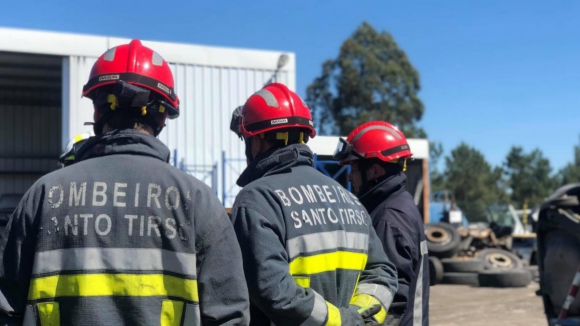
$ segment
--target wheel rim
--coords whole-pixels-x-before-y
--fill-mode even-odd
[[[494,253],[493,254],[489,254],[486,258],[489,263],[493,266],[497,268],[506,269],[511,269],[515,267],[513,260],[508,256],[504,254],[500,253]]]
[[[448,231],[442,228],[440,228],[434,227],[436,228],[431,228],[427,230],[426,231],[426,237],[428,241],[436,244],[443,245],[448,243],[451,241],[451,237]]]

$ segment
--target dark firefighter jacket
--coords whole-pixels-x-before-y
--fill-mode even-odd
[[[130,130],[110,132],[88,141],[77,156],[77,163],[42,177],[27,192],[11,218],[0,243],[0,325],[164,325],[248,325],[249,303],[240,250],[231,224],[222,206],[208,186],[168,164],[169,149],[155,137]]]
[[[422,217],[410,194],[405,190],[406,176],[403,172],[380,182],[361,197],[360,201],[370,213],[373,225],[387,255],[397,268],[399,281],[397,292],[389,312],[395,315],[403,315],[399,326],[428,326],[429,286],[429,268],[427,247]]]
[[[291,145],[280,149],[273,149],[257,157],[241,175],[237,184],[244,187],[237,197],[232,210],[232,220],[242,251],[251,304],[251,325],[346,325],[351,326],[362,325],[363,320],[357,312],[357,308],[378,304],[383,306],[375,318],[382,322],[397,288],[396,271],[385,255],[367,212],[358,200],[336,182],[313,168],[313,154],[306,145]]]

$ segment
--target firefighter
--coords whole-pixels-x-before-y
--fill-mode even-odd
[[[82,133],[84,134],[79,134],[74,137],[69,142],[66,147],[64,151],[59,158],[59,162],[63,168],[73,164],[77,153],[82,146],[86,143],[89,138],[93,136],[91,133]]]
[[[396,271],[385,254],[373,228],[367,212],[357,198],[331,179],[313,168],[313,154],[306,143],[315,133],[310,110],[299,96],[280,83],[272,83],[249,97],[244,106],[235,110],[230,128],[245,141],[245,154],[249,164],[236,183],[243,188],[236,198],[231,215],[244,260],[244,268],[250,295],[251,325],[365,325],[376,325],[383,322],[397,287]]]
[[[429,283],[429,269],[427,248],[422,217],[411,195],[405,190],[406,178],[405,172],[407,161],[412,155],[405,136],[393,125],[380,121],[373,121],[361,125],[351,132],[346,140],[340,139],[334,157],[341,165],[350,164],[351,168],[349,179],[360,201],[370,214],[373,225],[386,253],[397,268],[399,281],[397,293],[389,311],[389,319],[387,325],[396,325],[399,321],[401,326],[414,325],[428,325]]]
[[[88,83],[83,87],[83,95],[94,101],[94,135],[76,154],[75,164],[42,177],[28,191],[12,216],[0,244],[0,320],[2,324],[17,325],[219,325],[248,325],[249,303],[240,250],[231,224],[222,206],[208,186],[168,164],[170,150],[156,137],[162,131],[167,117],[176,118],[179,114],[178,99],[173,90],[174,82],[170,67],[161,56],[136,39],[129,43],[112,48],[99,57],[92,69]]]

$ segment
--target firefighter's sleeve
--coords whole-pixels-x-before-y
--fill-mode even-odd
[[[384,322],[389,308],[398,289],[397,278],[397,271],[394,264],[390,261],[384,251],[381,243],[373,227],[369,226],[369,239],[368,258],[365,270],[361,273],[358,285],[355,291],[355,294],[351,300],[351,304],[360,307],[367,307],[377,305],[381,306],[380,311],[374,315],[374,319],[380,324]]]
[[[197,276],[201,321],[201,325],[249,325],[249,303],[248,292],[243,270],[241,253],[232,227],[224,208],[214,196],[204,198],[203,205],[199,205],[196,213],[197,219],[195,223],[197,258]]]
[[[244,260],[244,269],[250,295],[250,300],[277,326],[314,325],[325,325],[332,326],[339,325],[360,326],[365,325],[355,306],[340,309],[328,302],[319,294],[312,289],[299,287],[290,274],[287,254],[282,242],[282,232],[283,226],[274,221],[267,218],[265,213],[258,212],[257,209],[234,205],[231,216],[241,249]]]
[[[394,300],[390,310],[400,315],[405,312],[409,299],[409,288],[412,281],[416,277],[414,267],[418,261],[413,257],[418,257],[418,244],[412,240],[406,232],[395,225],[389,224],[387,219],[379,222],[376,229],[377,233],[381,239],[383,244],[383,248],[391,262],[393,262],[397,269],[398,279],[398,290],[394,297]]]
[[[40,205],[37,200],[30,200],[29,190],[10,218],[0,240],[0,325],[22,325],[24,314],[26,307],[27,297],[31,275],[37,237],[35,229],[33,226],[35,213],[34,206]]]

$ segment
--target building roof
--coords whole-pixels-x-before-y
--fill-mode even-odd
[[[282,53],[289,55],[288,62],[280,71],[295,72],[295,54],[290,52],[257,50],[198,45],[190,44],[161,42],[142,40],[143,44],[154,49],[168,62],[175,63],[222,67],[271,70],[275,69],[279,58]],[[119,44],[128,43],[131,39],[113,37],[31,30],[0,27],[0,51],[43,54],[63,56],[75,56],[98,57],[108,49]]]

